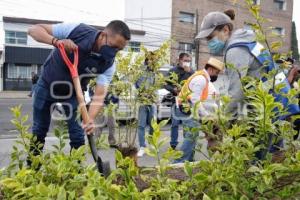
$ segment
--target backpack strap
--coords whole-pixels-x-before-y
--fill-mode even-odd
[[[252,42],[242,42],[233,44],[227,47],[225,55],[225,64],[226,62],[226,55],[228,51],[229,50],[233,48],[239,47],[243,47],[247,49],[251,54],[253,56],[254,56],[257,61],[263,66],[267,64],[266,69],[265,67],[267,74],[270,70],[271,72],[275,67],[272,57],[272,56],[269,51],[265,49],[263,45],[258,42],[254,41]]]

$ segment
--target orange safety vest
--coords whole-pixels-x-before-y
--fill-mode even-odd
[[[196,71],[192,76],[190,76],[184,84],[178,96],[178,103],[181,104],[183,98],[186,97],[189,101],[191,97],[190,95],[191,91],[189,87],[189,85],[192,79],[197,76],[201,75],[205,77],[206,83],[205,88],[204,88],[200,97],[200,100],[203,101],[207,99],[208,97],[209,84],[209,80],[206,73],[202,70],[198,70],[200,71]]]

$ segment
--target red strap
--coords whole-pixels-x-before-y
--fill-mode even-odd
[[[68,68],[69,68],[71,75],[72,78],[78,77],[78,67],[77,69],[78,63],[78,49],[77,47],[74,51],[74,63],[71,62],[66,53],[64,46],[64,44],[60,42],[59,44],[58,42],[58,48],[63,59]]]

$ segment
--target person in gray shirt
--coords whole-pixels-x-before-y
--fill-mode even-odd
[[[248,49],[244,47],[239,47],[231,48],[227,50],[228,47],[235,44],[243,42],[248,43],[255,41],[255,33],[251,30],[243,29],[233,30],[233,21],[235,17],[235,14],[233,10],[228,10],[223,13],[221,12],[211,12],[205,16],[201,25],[200,31],[196,38],[197,39],[206,39],[208,42],[208,47],[212,55],[224,55],[224,59],[226,63],[234,64],[235,69],[226,68],[226,74],[228,78],[228,94],[232,100],[228,107],[228,111],[232,113],[234,117],[240,114],[239,109],[244,107],[243,103],[244,97],[242,89],[241,78],[247,76],[257,77],[261,77],[261,65]],[[240,76],[237,71],[237,69],[240,73]]]
[[[276,64],[273,60],[271,53],[264,48],[260,43],[255,40],[256,34],[251,30],[243,29],[233,30],[233,21],[235,18],[235,14],[233,10],[228,10],[223,13],[221,12],[211,12],[206,15],[203,20],[200,29],[200,31],[196,37],[196,39],[206,39],[211,54],[218,55],[224,55],[224,61],[226,65],[232,64],[235,68],[226,67],[226,74],[228,77],[228,94],[231,98],[231,101],[228,107],[228,111],[233,114],[234,120],[238,117],[242,116],[246,107],[244,103],[245,98],[242,87],[241,79],[246,76],[255,77],[264,81],[262,78],[262,73],[272,71],[272,69],[276,68]],[[290,90],[290,86],[285,77],[281,78],[285,83],[284,88],[280,90],[280,93],[273,92],[270,90],[274,96],[275,101],[282,103],[283,106],[288,109],[289,114],[281,116],[273,120],[284,120],[293,115],[300,113],[299,106],[292,103],[282,94],[286,93]],[[283,148],[283,140],[280,139],[275,145],[269,145],[267,150],[271,153],[280,152],[278,146]],[[265,151],[257,151],[257,156],[260,160],[265,156]],[[269,140],[272,141],[273,135],[269,135]],[[268,66],[264,66],[266,60],[269,62]],[[280,75],[284,72],[280,72],[275,76]]]

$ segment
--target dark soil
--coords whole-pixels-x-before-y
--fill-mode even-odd
[[[131,158],[134,162],[137,167],[137,155],[138,149],[135,147],[124,147],[118,146],[118,148],[117,148],[121,153],[124,158],[127,157]],[[118,165],[117,162],[116,165]]]
[[[122,153],[123,157],[135,157],[138,151],[139,150],[135,147],[120,147],[119,145],[118,150]]]
[[[147,168],[140,168],[140,175],[134,178],[136,185],[140,191],[142,191],[150,187],[151,179],[154,177],[156,177],[158,172],[156,168]],[[167,170],[167,177],[171,179],[178,180],[179,182],[184,181],[188,179],[188,177],[185,173],[183,168],[169,168],[171,169]],[[120,185],[124,185],[124,180],[121,178],[123,177],[118,177],[115,183]],[[200,171],[200,169],[194,169],[193,172],[194,174]]]

